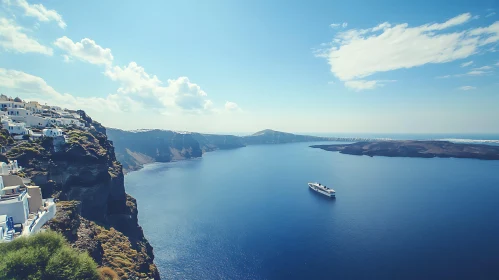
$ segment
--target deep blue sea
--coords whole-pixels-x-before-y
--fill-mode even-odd
[[[309,148],[312,143],[251,146],[234,150],[209,152],[200,159],[147,165],[144,169],[128,174],[125,179],[126,190],[138,200],[139,221],[155,252],[155,260],[163,279],[465,279],[499,279],[499,161],[485,161],[469,159],[432,159],[353,156]],[[318,181],[336,190],[337,198],[332,200],[310,190],[306,184],[311,181]]]

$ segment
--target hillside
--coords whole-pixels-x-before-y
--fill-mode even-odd
[[[65,235],[74,247],[89,251],[98,265],[109,266],[120,274],[120,278],[147,279],[159,279],[159,274],[153,262],[154,258],[152,248],[144,236],[141,228],[138,224],[136,201],[125,193],[122,165],[116,159],[114,146],[107,138],[105,128],[82,112],[82,119],[85,123],[86,128],[65,128],[67,139],[46,137],[28,141],[5,141],[2,157],[16,161],[24,168],[23,176],[32,180],[34,184],[40,186],[44,197],[53,197],[59,200],[57,214],[48,227]],[[128,254],[113,254],[120,247],[128,248]],[[121,238],[106,238],[105,234],[112,234]],[[112,262],[107,260],[114,258]]]
[[[280,144],[300,142],[330,141],[333,139],[326,137],[309,136],[305,135],[300,135],[289,133],[281,132],[267,129],[255,133],[251,135],[247,136],[241,137],[243,143],[247,145],[270,144]]]
[[[228,149],[241,148],[249,145],[272,144],[279,144],[299,142],[333,141],[338,139],[293,134],[271,130],[267,129],[248,136],[243,136],[191,133],[181,133],[168,130],[149,130],[127,131],[118,129],[108,128],[107,135],[114,145],[117,158],[123,165],[125,172],[139,169],[145,164],[155,162],[167,162],[192,158],[201,157],[203,153],[221,149]]]

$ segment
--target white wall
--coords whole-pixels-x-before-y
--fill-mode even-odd
[[[0,212],[1,214],[13,217],[14,223],[24,223],[27,219],[27,212],[29,212],[29,210],[26,195],[24,195],[22,200],[17,200],[17,198],[15,198],[11,200],[5,201],[1,201],[0,204]]]

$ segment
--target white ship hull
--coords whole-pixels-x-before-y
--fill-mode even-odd
[[[335,197],[335,193],[334,190],[328,189],[329,191],[323,189],[321,189],[325,187],[323,186],[319,186],[315,183],[308,183],[309,188],[317,192],[329,197],[333,198]]]

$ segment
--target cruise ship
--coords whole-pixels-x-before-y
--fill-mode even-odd
[[[329,197],[335,198],[335,191],[319,183],[308,183],[308,186],[313,190]]]

